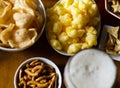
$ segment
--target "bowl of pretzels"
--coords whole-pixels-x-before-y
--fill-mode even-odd
[[[61,88],[62,81],[62,77],[59,69],[52,61],[46,58],[40,57],[32,57],[34,58],[30,58],[22,62],[17,69],[14,76],[14,88]]]

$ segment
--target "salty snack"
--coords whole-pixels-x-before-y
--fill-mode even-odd
[[[36,59],[37,60],[33,60],[27,64],[25,65],[27,66],[25,66],[19,70],[18,83],[18,88],[57,88],[57,79],[58,81],[57,76],[57,74],[52,66],[49,65],[44,63],[45,62],[42,62]]]
[[[0,46],[4,47],[13,48],[24,48],[30,46],[34,43],[35,43],[36,40],[41,29],[41,25],[43,24],[43,20],[42,16],[39,11],[37,5],[38,7],[37,2],[37,0],[0,0]]]
[[[119,55],[120,47],[120,27],[118,26],[116,27],[115,27],[107,29],[108,37],[107,43],[106,46],[106,52],[112,55]]]
[[[119,13],[120,15],[120,1],[118,0],[108,0],[108,2],[113,10],[114,13]]]
[[[52,7],[47,9],[47,17],[46,32],[47,37],[50,44],[53,48],[59,51],[64,52],[70,54],[74,54],[80,50],[82,49],[89,48],[93,46],[97,45],[97,39],[98,31],[97,31],[99,23],[100,23],[100,19],[98,10],[97,6],[93,0],[60,0]]]

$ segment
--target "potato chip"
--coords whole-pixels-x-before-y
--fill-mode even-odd
[[[116,43],[114,50],[117,52],[120,51],[120,40],[119,41],[117,38]]]
[[[28,6],[26,2],[24,1],[26,0],[16,0],[14,5],[13,10],[17,11],[31,13],[29,14],[35,15],[34,12],[34,10]],[[31,1],[32,1],[33,0],[31,0]]]
[[[34,10],[37,9],[37,0],[31,0],[33,1],[28,0],[24,0],[24,1],[27,6],[28,7],[34,9]]]
[[[9,2],[5,1],[0,1],[0,23],[6,23],[7,24],[9,22],[12,11],[12,6]],[[9,14],[9,15],[8,16],[8,14]],[[8,21],[8,19],[9,19],[9,20]]]
[[[15,21],[17,27],[22,28],[28,28],[31,24],[34,18],[34,16],[30,15],[32,14],[26,13],[20,12],[22,13],[18,12],[13,14],[13,18]]]
[[[20,29],[15,30],[12,34],[13,34],[12,37],[13,38],[10,38],[8,42],[9,42],[10,46],[14,48],[14,47],[21,48],[26,47],[31,45],[35,42],[37,35],[36,29],[33,28],[29,29],[22,28]]]
[[[0,40],[1,40],[3,44],[8,44],[8,40],[10,39],[11,35],[11,31],[14,29],[15,25],[16,24],[10,24],[7,28],[0,33]]]

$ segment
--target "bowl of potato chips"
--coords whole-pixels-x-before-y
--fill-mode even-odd
[[[28,59],[21,63],[15,73],[14,80],[14,87],[17,88],[61,88],[62,80],[62,78],[59,68],[52,61],[46,58],[42,57],[35,57]]]
[[[46,29],[45,27],[46,33],[46,34],[48,41],[54,50],[55,50],[59,53],[64,55],[71,56],[78,52],[79,51],[86,48],[90,48],[96,46],[97,44],[97,38],[99,34],[100,29],[100,25],[101,21],[99,11],[97,5],[94,0],[61,0],[57,2],[53,7],[49,8],[46,10],[47,16]]]
[[[41,1],[42,0],[4,0],[6,1],[2,0],[0,2],[0,48],[1,50],[10,51],[20,51],[25,49],[33,45],[39,38],[41,36],[45,26],[46,20],[46,15],[44,6]]]

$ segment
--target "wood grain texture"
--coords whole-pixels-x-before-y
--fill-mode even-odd
[[[37,57],[41,56],[39,57],[45,57],[51,60],[56,63],[59,68],[60,68],[62,74],[63,76],[64,68],[64,67],[67,62],[69,58],[69,57],[61,55],[54,51],[48,43],[46,37],[45,38],[45,33],[43,33],[43,34],[39,40],[31,47],[23,51],[19,52],[8,52],[0,51],[0,88],[14,88],[13,82],[14,78],[14,74],[17,68],[20,64],[21,63],[25,60],[29,58],[37,56]],[[103,25],[107,24],[110,25],[115,26],[120,25],[120,21],[106,12],[104,8],[104,0],[96,0],[96,2],[100,11],[102,23],[101,26],[102,26],[101,28],[102,30]],[[117,67],[117,74],[116,81],[113,87],[114,88],[120,88],[120,62],[115,61],[115,63]],[[53,6],[56,2],[58,0],[42,0],[45,6],[45,8],[47,8]],[[62,88],[65,88],[63,82]],[[98,41],[99,43],[99,38]],[[105,73],[108,74],[110,73]]]

